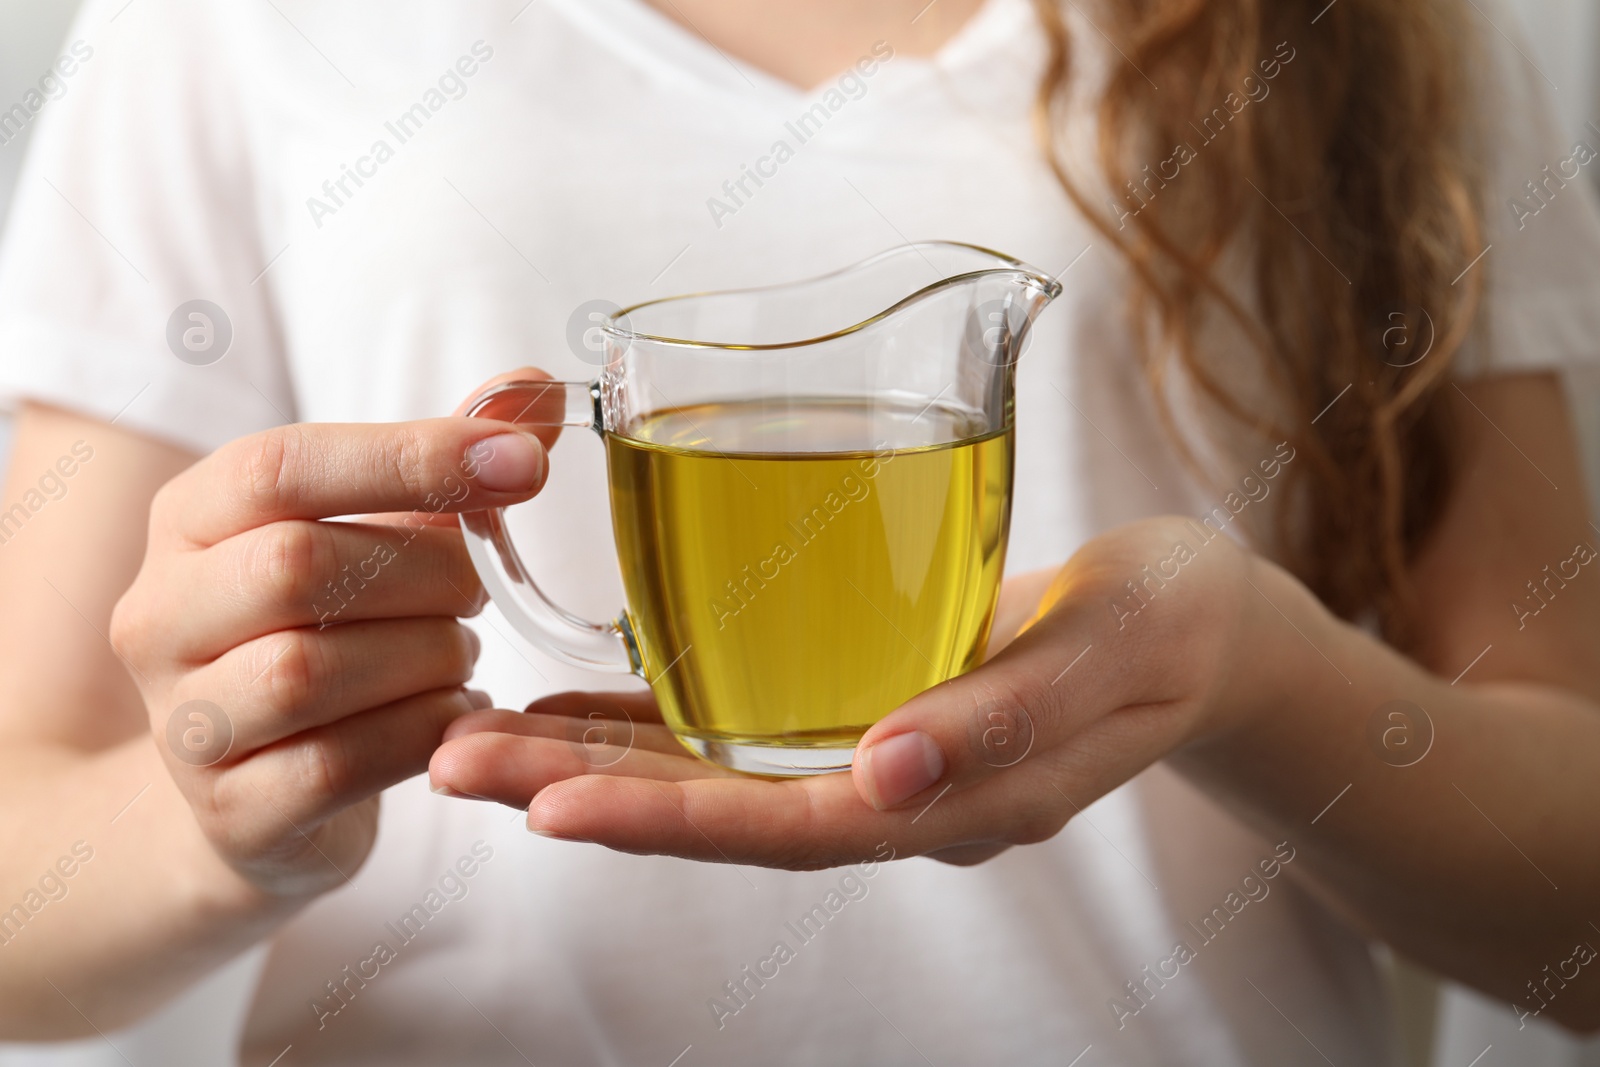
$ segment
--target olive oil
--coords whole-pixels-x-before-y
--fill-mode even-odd
[[[980,663],[1000,586],[1009,519],[1014,447],[1011,429],[984,433],[972,415],[935,407],[818,399],[705,405],[656,412],[607,437],[612,510],[634,641],[667,723],[693,750],[722,755],[742,745],[841,750],[836,765],[849,765],[849,751],[867,727],[914,695]]]

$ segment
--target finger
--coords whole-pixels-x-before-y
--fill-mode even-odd
[[[532,411],[524,413],[520,410],[501,411],[507,400],[501,400],[494,405],[494,415],[506,414],[505,420],[523,425],[537,436],[547,451],[554,445],[562,430],[561,425],[544,425],[539,423],[558,421],[562,413],[554,407],[553,399],[539,395]],[[387,512],[363,516],[364,521],[397,526],[417,524],[458,528],[460,522],[454,513],[445,511],[434,513],[423,511]],[[478,396],[498,386],[516,382],[534,382],[550,380],[546,372],[530,366],[521,368],[492,377],[459,404],[453,412],[453,416],[465,416]]]
[[[196,660],[209,659],[236,645],[281,630],[310,625],[325,627],[354,621],[431,615],[464,617],[476,615],[488,600],[458,530],[292,520],[271,524],[233,536],[207,552],[180,554],[174,560],[173,584],[216,591],[218,595],[197,598],[166,634],[174,654]]]
[[[873,856],[879,859],[943,852],[964,859],[984,848],[1043,840],[1058,832],[1069,814],[1040,800],[1042,786],[1034,772],[1011,778],[996,778],[961,794],[937,794],[919,808],[879,813],[861,799],[848,775],[836,774],[776,782],[736,776],[671,781],[588,775],[553,784],[538,793],[529,807],[528,829],[547,835],[599,843],[622,851],[800,870],[856,863]]]
[[[294,841],[328,818],[390,786],[423,772],[448,723],[474,709],[472,697],[462,687],[419,694],[290,736],[221,771],[214,777],[208,808],[246,840],[238,841],[246,855],[266,852],[275,842]]]
[[[627,852],[671,855],[704,861],[738,863],[794,869],[814,869],[854,862],[871,855],[890,837],[906,841],[910,816],[876,812],[862,802],[844,774],[777,782],[739,777],[671,781],[589,776],[553,784],[536,795],[529,809],[527,828],[541,834],[595,842]]]
[[[625,852],[672,855],[702,861],[813,869],[872,855],[875,831],[863,825],[864,815],[876,815],[855,796],[844,774],[817,779],[780,782],[747,779],[671,782],[634,778],[585,776],[549,785],[531,801],[527,829],[545,835],[599,843]],[[818,845],[819,828],[828,827],[825,846]]]
[[[322,629],[308,627],[282,631],[240,645],[188,675],[180,686],[182,699],[207,699],[226,709],[234,734],[232,753],[237,760],[286,737],[367,709],[387,705],[418,693],[459,686],[469,680],[481,646],[477,635],[455,620],[441,616],[351,623]]]
[[[671,755],[685,755],[688,751],[665,726],[657,723],[636,722],[625,715],[581,717],[524,712],[520,713],[504,709],[488,709],[456,721],[446,733],[444,740],[448,742],[476,733],[500,733],[531,737],[539,737],[592,746],[638,747]]]
[[[166,484],[152,504],[152,530],[165,530],[197,547],[207,547],[246,530],[288,519],[316,519],[364,513],[398,511],[459,512],[511,505],[534,495],[544,482],[547,467],[544,447],[535,435],[509,423],[485,419],[444,418],[392,424],[293,424],[254,434],[225,445]]]
[[[948,786],[958,791],[1013,769],[1064,742],[1124,690],[1123,676],[1137,662],[1133,643],[1119,643],[1113,656],[1104,631],[1105,606],[1099,601],[1064,598],[989,661],[965,675],[919,694],[868,730],[856,749],[851,773],[863,799],[879,810],[918,805],[927,793]],[[1095,658],[1092,649],[1097,639],[1108,648]]]
[[[495,732],[476,732],[444,743],[429,762],[430,781],[435,791],[497,802],[524,809],[539,792],[551,784],[586,775],[618,776],[672,782],[711,777],[731,777],[737,773],[701,762],[669,736],[676,753],[634,745],[600,743]]]
[[[626,691],[574,691],[552,694],[530,703],[525,710],[528,714],[537,714],[592,718],[597,715],[612,717],[620,716],[635,722],[659,723],[663,721],[659,706],[650,690]]]
[[[1007,850],[1011,846],[1000,844],[977,844],[957,846],[926,852],[928,858],[955,866],[974,866],[984,862]]]
[[[455,529],[459,529],[460,521],[457,514],[447,511],[436,513],[424,511],[386,512],[360,516],[358,521],[375,525],[412,527],[421,526]]]

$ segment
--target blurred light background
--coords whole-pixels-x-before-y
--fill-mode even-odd
[[[210,1067],[231,1062],[231,1036],[242,1022],[243,1002],[260,962],[258,949],[139,1027],[99,1038],[57,1046],[0,1046],[0,1067]],[[1426,981],[1402,980],[1402,1020],[1407,1030],[1423,1035],[1412,1043],[1417,1067],[1600,1067],[1600,1041],[1580,1042],[1536,1021],[1519,1031],[1515,1016],[1504,1006],[1451,987],[1432,1006]],[[1593,0],[1507,0],[1531,45],[1527,57],[1555,87],[1553,92],[1564,128],[1574,139],[1600,145],[1600,101],[1600,5]],[[22,97],[55,58],[77,6],[77,0],[0,0],[0,111]],[[1594,501],[1600,499],[1600,376],[1576,383],[1576,401]],[[0,221],[4,218],[28,137],[27,133],[0,146]],[[9,439],[8,420],[0,412],[0,462],[5,456]],[[1499,8],[1472,3],[1477,17],[1486,22]],[[1517,32],[1516,27],[1496,23],[1485,32]]]

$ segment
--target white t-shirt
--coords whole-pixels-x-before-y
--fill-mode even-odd
[[[197,0],[92,0],[74,33],[93,49],[42,115],[0,264],[0,393],[61,404],[202,450],[283,420],[397,420],[444,414],[487,376],[529,362],[571,379],[594,373],[568,344],[569,319],[580,305],[807,277],[912,238],[947,238],[997,248],[1062,275],[1067,292],[1042,318],[1020,369],[1017,490],[1009,564],[1013,572],[1061,563],[1088,537],[1137,516],[1210,510],[1163,438],[1124,338],[1121,265],[1072,209],[1036,156],[1028,113],[1043,51],[1028,0],[992,0],[935,59],[881,58],[869,75],[802,93],[724,55],[636,0],[215,4]],[[967,870],[918,859],[861,870],[795,874],[631,856],[530,836],[509,809],[435,797],[418,778],[386,794],[377,849],[350,886],[324,896],[275,936],[242,1039],[242,1063],[323,1064],[917,1064],[1393,1064],[1394,1041],[1367,944],[1283,876],[1280,851],[1161,766],[1085,809],[1058,837]],[[1507,198],[1573,154],[1552,132],[1534,74],[1491,37],[1508,91],[1491,216],[1494,344],[1499,366],[1558,366],[1593,357],[1600,328],[1600,224],[1582,179],[1566,182],[1520,230]],[[620,606],[598,446],[571,433],[554,453],[551,486],[517,519],[526,549],[555,597],[596,618]],[[519,643],[491,610],[478,679],[506,707],[564,688],[616,684],[555,663]],[[169,318],[195,298],[219,304],[232,324],[231,348],[218,362],[191,366],[168,349]],[[735,202],[727,191],[783,138],[796,150]],[[808,938],[794,926],[820,902],[829,918]],[[820,101],[804,144],[788,128]]]

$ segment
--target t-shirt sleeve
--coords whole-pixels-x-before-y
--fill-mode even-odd
[[[1482,126],[1486,253],[1471,269],[1485,271],[1484,328],[1466,346],[1459,369],[1466,375],[1600,366],[1600,216],[1595,189],[1600,176],[1600,131],[1591,127],[1575,139],[1561,132],[1544,72],[1536,66],[1531,46],[1521,39],[1514,14],[1504,4],[1484,2],[1467,16],[1481,33],[1480,52],[1491,68]]]
[[[0,248],[0,406],[31,399],[74,410],[205,453],[232,438],[294,418],[294,400],[266,271],[278,249],[264,235],[244,99],[222,22],[230,5],[198,0],[90,0],[79,15],[45,92],[24,99],[27,121],[36,127]]]

